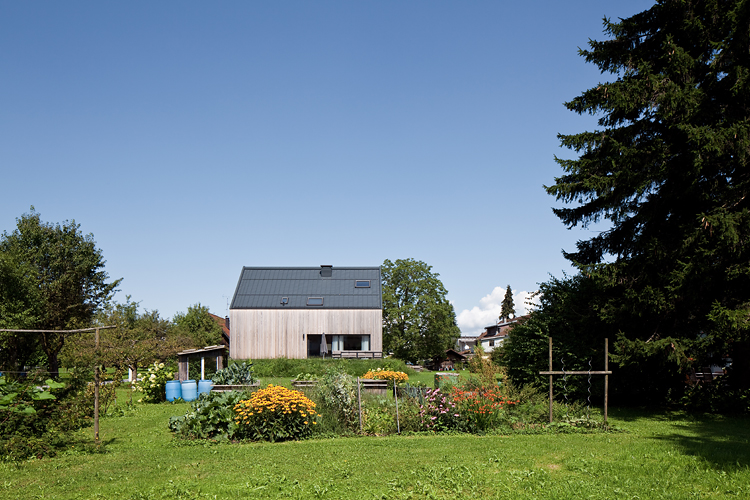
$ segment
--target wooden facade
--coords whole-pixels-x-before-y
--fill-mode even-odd
[[[308,358],[308,337],[325,334],[329,346],[334,335],[352,335],[369,336],[369,350],[382,352],[382,309],[230,309],[230,322],[232,326],[232,338],[230,346],[230,358],[235,359],[264,359],[282,357],[301,359]]]

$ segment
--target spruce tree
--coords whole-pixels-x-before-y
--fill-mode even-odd
[[[562,145],[580,154],[577,159],[556,159],[565,172],[546,191],[570,205],[554,211],[568,227],[602,223],[605,230],[592,238],[577,242],[577,250],[564,255],[587,276],[600,281],[606,300],[597,313],[620,330],[628,340],[645,342],[670,337],[701,349],[707,363],[711,353],[733,357],[733,380],[748,389],[750,383],[750,172],[750,2],[738,0],[658,0],[651,9],[615,23],[605,18],[604,26],[610,40],[589,42],[589,49],[579,51],[584,58],[614,79],[596,85],[565,105],[573,112],[598,116],[598,129],[559,137]]]
[[[509,284],[506,289],[505,295],[503,300],[501,304],[501,308],[500,321],[504,320],[506,321],[513,316],[515,316],[515,312],[512,291]]]

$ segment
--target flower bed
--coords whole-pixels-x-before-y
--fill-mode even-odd
[[[233,407],[236,413],[235,422],[238,426],[238,435],[249,439],[263,441],[280,441],[308,437],[312,432],[312,426],[316,425],[316,405],[301,392],[280,386],[269,385],[267,388],[256,391],[249,400],[242,400]]]

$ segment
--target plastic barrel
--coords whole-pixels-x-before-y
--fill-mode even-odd
[[[198,381],[198,393],[201,394],[206,393],[210,393],[212,389],[213,385],[213,381],[209,379],[207,380],[203,380],[203,379]]]
[[[182,383],[181,389],[182,391],[182,399],[186,401],[191,401],[196,400],[198,395],[197,390],[197,385],[195,380],[187,380]]]
[[[166,383],[166,399],[170,402],[182,397],[181,382],[173,380]]]

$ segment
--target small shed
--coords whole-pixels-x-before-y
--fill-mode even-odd
[[[215,362],[216,370],[221,370],[224,366],[224,358],[227,354],[227,348],[223,345],[206,346],[200,349],[188,349],[177,353],[178,359],[178,380],[184,381],[189,379],[189,363],[190,359],[201,359],[201,379],[205,379],[205,364],[207,359],[211,362]]]
[[[448,349],[443,357],[437,357],[432,360],[432,368],[436,370],[452,370],[456,369],[456,366],[466,362],[467,356],[452,349]]]

